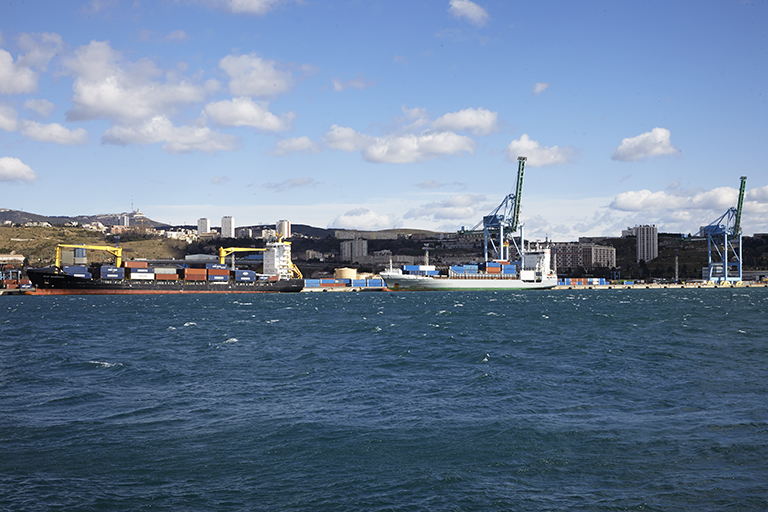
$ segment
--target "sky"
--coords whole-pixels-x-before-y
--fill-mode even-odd
[[[0,9],[0,208],[67,216],[142,211],[151,219],[176,225],[193,225],[202,216],[218,227],[222,216],[234,216],[237,227],[284,220],[318,227],[361,229],[416,228],[449,231],[475,226],[515,189],[518,156],[527,156],[520,215],[528,239],[567,241],[586,236],[619,236],[626,227],[654,223],[661,232],[694,233],[736,205],[741,176],[747,176],[742,225],[745,235],[768,231],[768,2],[736,0],[625,1],[399,0],[1,0]]]

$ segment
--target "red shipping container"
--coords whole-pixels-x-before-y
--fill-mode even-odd
[[[147,262],[145,261],[134,261],[130,260],[132,261],[125,261],[122,265],[126,268],[147,268],[148,266]]]
[[[229,276],[230,270],[228,269],[207,269],[208,275],[210,275]]]
[[[179,276],[176,274],[155,274],[156,281],[157,280],[164,280],[169,281],[178,280]]]

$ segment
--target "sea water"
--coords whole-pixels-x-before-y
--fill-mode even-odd
[[[247,295],[1,297],[0,310],[0,510],[169,510],[455,511],[638,510],[768,510],[768,289],[664,289],[502,292],[315,293]]]

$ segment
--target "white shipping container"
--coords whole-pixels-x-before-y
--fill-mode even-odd
[[[155,278],[155,274],[153,273],[142,273],[144,274],[131,273],[130,278],[132,280],[154,280]]]

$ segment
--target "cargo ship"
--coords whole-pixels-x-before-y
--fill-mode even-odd
[[[550,289],[557,286],[557,275],[553,269],[551,249],[538,245],[526,247],[522,225],[518,222],[526,157],[520,156],[518,160],[516,193],[507,195],[501,204],[472,229],[459,231],[458,237],[479,234],[482,225],[484,245],[484,256],[482,262],[451,266],[441,269],[429,264],[428,246],[424,265],[405,265],[400,268],[393,268],[391,262],[389,268],[380,273],[389,290],[513,290]],[[510,261],[511,247],[516,248],[517,261]],[[519,229],[519,238],[513,235]]]
[[[291,261],[289,242],[268,242],[265,249],[243,248],[219,248],[219,263],[200,263],[185,260],[173,265],[151,266],[147,260],[122,261],[122,249],[118,247],[71,245],[59,244],[56,249],[56,261],[53,267],[27,269],[26,273],[34,288],[26,292],[33,295],[76,295],[214,293],[259,293],[300,292],[305,284],[300,272]],[[74,265],[61,265],[62,248],[83,251],[93,249],[105,251],[114,256],[114,264]],[[249,270],[235,269],[234,264],[234,253],[264,251],[264,266],[262,274]],[[228,266],[225,260],[228,255],[232,255],[232,264]]]

